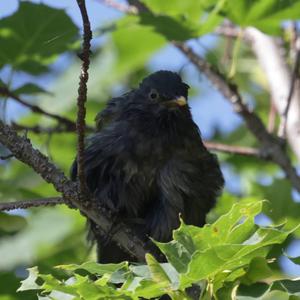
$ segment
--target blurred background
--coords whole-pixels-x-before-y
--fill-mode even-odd
[[[189,100],[193,116],[201,131],[204,140],[227,144],[256,147],[256,141],[246,128],[241,118],[234,112],[232,107],[176,48],[146,28],[127,29],[123,13],[98,0],[88,0],[87,5],[93,33],[91,66],[89,72],[87,112],[87,123],[92,126],[96,115],[104,106],[108,99],[121,94],[137,86],[141,79],[152,72],[163,69],[179,72],[187,83],[191,86]],[[80,263],[87,260],[95,259],[94,251],[89,248],[85,240],[85,219],[78,212],[62,206],[24,210],[15,210],[8,213],[0,213],[0,300],[23,299],[25,294],[20,295],[12,293],[17,289],[20,279],[26,276],[26,268],[37,264],[41,271],[47,272],[53,265],[72,263]],[[41,70],[33,64],[15,69],[10,61],[13,54],[5,56],[5,50],[0,53],[0,79],[13,90],[18,91],[22,98],[47,110],[75,120],[78,78],[80,71],[80,60],[77,55],[80,48],[81,17],[75,1],[63,0],[59,1],[46,0],[25,2],[48,5],[51,9],[61,9],[68,15],[58,16],[57,27],[59,33],[51,40],[46,40],[45,47],[49,49],[49,55],[44,60],[45,68]],[[291,227],[300,222],[300,197],[285,178],[283,172],[274,164],[249,157],[233,154],[217,153],[221,163],[226,182],[226,187],[217,207],[209,216],[208,221],[212,221],[242,198],[249,197],[268,200],[273,210],[268,209],[256,220],[260,224],[280,223],[286,220]],[[50,128],[55,125],[55,121],[39,114],[35,114],[15,101],[4,98],[0,102],[0,117],[7,122],[24,126],[27,130],[21,130],[19,134],[27,134],[35,146],[50,157],[55,163],[67,173],[76,153],[76,136],[73,132],[55,133],[44,132],[37,134],[29,128],[38,124],[44,128]],[[0,201],[4,202],[47,197],[57,195],[56,191],[29,168],[14,159],[0,161]],[[268,86],[263,73],[249,48],[242,43],[239,50],[234,78],[249,106],[254,109],[267,124],[270,107]],[[218,34],[207,34],[199,38],[190,40],[189,44],[195,51],[227,73],[232,67],[232,54],[233,41]],[[3,30],[9,19],[20,12],[19,7],[23,3],[16,0],[0,0],[0,36],[10,33]],[[300,275],[300,268],[283,256],[275,267],[290,275]],[[42,22],[48,23],[44,16],[36,14],[32,9],[30,21],[24,13],[24,24],[20,23],[16,25],[21,31]],[[286,241],[284,252],[291,256],[300,256],[300,242],[296,233],[295,238]],[[60,50],[55,53],[50,49],[58,43],[68,44],[68,48]],[[283,252],[282,246],[272,250],[273,254]],[[28,55],[29,44],[24,45],[23,55]],[[6,150],[0,145],[1,156],[7,154]],[[36,299],[28,291],[28,299]],[[2,44],[0,38],[0,48],[4,49],[6,45]]]

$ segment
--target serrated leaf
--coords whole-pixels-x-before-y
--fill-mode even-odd
[[[138,297],[143,297],[147,299],[152,298],[158,297],[164,294],[165,293],[164,291],[165,283],[156,283],[151,280],[142,280],[141,282],[140,280],[139,286],[136,288],[135,293]]]
[[[100,288],[91,281],[89,280],[88,276],[80,276],[79,274],[75,274],[76,282],[75,282],[71,285],[74,290],[76,290],[76,294],[77,294],[83,298],[81,299],[87,299],[94,300],[99,299],[99,297],[101,294],[101,288]]]
[[[57,291],[72,295],[76,295],[76,289],[73,287],[69,285],[68,285],[64,282],[59,280],[52,275],[50,274],[39,274],[39,277],[44,281],[42,286],[40,287],[46,292]]]
[[[64,270],[70,271],[74,271],[82,269],[87,271],[93,274],[103,275],[104,274],[110,274],[114,273],[114,272],[124,268],[127,269],[128,267],[128,262],[123,262],[116,264],[102,264],[94,262],[86,262],[80,265],[73,264],[67,265],[60,265],[55,268],[58,268]]]

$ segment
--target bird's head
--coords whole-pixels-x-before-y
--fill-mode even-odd
[[[158,71],[153,73],[147,77],[140,83],[139,90],[139,94],[142,94],[145,101],[152,103],[157,103],[164,107],[172,109],[177,108],[186,107],[187,105],[188,90],[189,86],[183,82],[180,76],[176,73],[169,71]]]

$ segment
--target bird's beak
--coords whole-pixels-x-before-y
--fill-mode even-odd
[[[176,97],[175,99],[168,101],[170,104],[175,104],[179,106],[183,106],[187,105],[187,99],[183,96],[178,96],[180,97]]]

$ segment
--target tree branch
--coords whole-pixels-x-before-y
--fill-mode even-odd
[[[285,109],[281,117],[281,123],[279,127],[278,134],[280,137],[284,138],[286,137],[287,123],[288,119],[288,115],[293,95],[294,95],[296,85],[297,81],[299,78],[300,56],[300,40],[298,37],[296,44],[296,57],[293,70],[290,87]]]
[[[51,127],[46,127],[38,125],[31,126],[27,125],[23,125],[12,121],[11,126],[12,128],[17,131],[21,131],[22,130],[35,133],[36,134],[51,134],[70,133],[75,133],[76,131],[76,127],[72,128],[64,126],[63,124],[59,124],[55,126]],[[90,132],[94,132],[94,130],[95,130],[93,126],[86,126],[86,131],[90,133]],[[74,125],[75,127],[75,122]]]
[[[134,6],[124,4],[117,2],[113,0],[102,0],[102,2],[106,5],[111,7],[121,12],[129,14],[137,14],[138,12],[137,8]]]
[[[15,156],[12,154],[7,154],[9,155],[0,156],[0,160],[7,160]]]
[[[284,117],[288,101],[290,101],[288,108],[288,116],[286,126],[287,137],[293,151],[300,162],[300,91],[296,84],[292,92],[293,85],[291,73],[283,56],[282,55],[282,50],[275,39],[261,32],[257,29],[249,26],[245,31],[245,36],[250,40],[254,52],[268,80],[271,94],[277,111],[282,119]]]
[[[76,207],[89,219],[93,221],[104,235],[108,235],[113,225],[112,222],[110,212],[99,206],[95,199],[91,198],[87,203],[82,203],[77,191],[78,191],[78,187],[77,183],[71,181],[65,176],[63,172],[50,162],[48,158],[39,151],[33,148],[28,138],[18,136],[16,132],[2,122],[0,120],[0,141],[16,158],[32,168],[37,173],[47,182],[53,184],[56,190],[61,193],[63,198],[66,200],[66,204],[72,208]],[[121,248],[139,261],[144,261],[144,257],[146,252],[144,243],[134,235],[131,229],[127,226],[122,224],[117,232],[111,237]]]
[[[268,116],[268,120],[267,129],[269,133],[273,133],[275,132],[276,120],[277,113],[276,108],[272,99],[270,99],[270,107]]]
[[[247,156],[252,156],[258,158],[263,158],[265,159],[267,157],[264,157],[259,149],[248,147],[236,146],[228,145],[220,143],[211,142],[207,141],[204,141],[204,144],[209,150],[221,152],[232,154],[235,154]]]
[[[76,126],[76,124],[72,121],[66,118],[56,114],[50,113],[41,108],[36,105],[34,105],[25,101],[19,96],[15,94],[6,87],[2,86],[0,88],[0,94],[2,95],[13,99],[24,106],[30,109],[32,112],[44,115],[48,117],[52,118],[56,120],[60,123],[65,125],[68,128],[75,130]]]
[[[48,198],[36,199],[19,201],[13,202],[0,203],[0,211],[8,211],[18,209],[27,209],[32,207],[47,206],[53,206],[59,204],[64,204],[65,200],[63,198],[59,197],[50,197]]]
[[[92,37],[92,32],[90,27],[90,23],[85,4],[85,0],[76,0],[81,13],[83,24],[83,48],[82,53],[80,57],[82,61],[81,71],[78,91],[77,106],[78,106],[76,127],[77,131],[78,138],[77,153],[77,165],[79,184],[79,192],[81,196],[83,201],[86,200],[87,191],[84,170],[84,152],[85,144],[84,146],[85,130],[86,125],[85,122],[86,111],[85,104],[87,100],[87,84],[89,75],[88,72],[90,61],[89,57],[90,53],[90,44]]]

